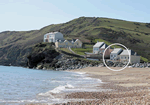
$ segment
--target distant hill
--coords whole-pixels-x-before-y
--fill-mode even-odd
[[[111,43],[121,43],[128,47],[128,48],[132,49],[144,57],[149,59],[150,61],[150,23],[145,23],[133,22],[115,19],[105,18],[85,17],[82,17],[78,18],[62,24],[53,24],[45,27],[39,30],[25,31],[9,31],[1,32],[0,35],[0,65],[6,65],[10,64],[15,65],[24,65],[26,60],[26,56],[28,55],[31,50],[31,47],[35,44],[43,41],[43,35],[49,32],[54,31],[59,31],[64,34],[65,38],[78,38],[84,42],[90,42],[96,39],[102,39],[107,41]]]

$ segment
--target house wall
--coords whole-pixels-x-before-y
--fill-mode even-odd
[[[103,56],[107,57],[110,57],[110,53],[114,50],[109,48],[105,51],[105,55]],[[105,49],[99,49],[103,52],[104,52]]]
[[[131,55],[130,58],[131,56],[130,60],[130,63],[140,63],[140,56]],[[126,62],[124,61],[128,62],[129,58],[129,55],[120,55],[120,61],[122,62]]]
[[[56,43],[57,38],[59,40],[63,40],[64,38],[63,39],[63,34],[59,32],[57,34],[56,32],[54,39]]]
[[[111,53],[110,56],[110,60],[115,60],[113,61],[118,60],[120,59],[120,55],[117,55],[123,50],[121,49],[116,53]],[[112,49],[112,51],[113,51],[113,50]]]
[[[82,46],[82,42],[81,41],[77,39],[74,44],[74,46],[78,47],[79,48],[83,47]]]
[[[51,42],[56,42],[57,38],[59,40],[63,40],[63,34],[59,32],[55,33],[48,33],[44,35],[44,42],[48,42],[46,41]]]
[[[57,47],[64,48],[68,47],[75,48],[81,48],[82,46],[82,42],[80,41],[79,40],[74,43],[72,43],[66,40],[67,41],[61,42],[55,42],[55,46]]]
[[[99,47],[93,47],[93,52],[94,54],[98,54],[99,50]]]
[[[110,53],[110,60],[114,60],[114,61],[119,57],[117,53],[114,54],[113,52],[111,55]]]
[[[129,55],[120,55],[120,61],[123,62],[128,62],[129,60]],[[130,60],[131,60],[131,59],[130,58]]]
[[[136,56],[132,55],[131,58],[131,63],[140,63],[140,56]]]

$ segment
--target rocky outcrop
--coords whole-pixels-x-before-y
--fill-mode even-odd
[[[100,64],[100,63],[93,61],[86,60],[82,58],[74,57],[70,55],[63,53],[60,52],[55,50],[55,48],[54,44],[50,43],[38,43],[40,44],[36,44],[32,49],[32,52],[27,56],[28,62],[27,60],[27,65],[29,68],[44,69],[59,70],[76,69],[88,67],[99,66]],[[103,65],[102,63],[101,65]]]
[[[103,65],[103,63],[93,61],[87,60],[80,58],[75,58],[69,57],[63,54],[62,53],[59,57],[59,59],[55,60],[58,62],[55,62],[54,66],[53,64],[53,69],[56,70],[66,70],[81,69],[87,67],[92,67],[96,66],[97,67],[101,65],[102,67]]]
[[[32,52],[26,57],[28,58],[27,65],[29,68],[36,68],[39,64],[44,65],[44,64],[53,62],[53,59],[60,54],[54,49],[54,45],[51,43],[40,43],[36,45],[35,45],[32,50]],[[40,68],[42,68],[41,66]]]

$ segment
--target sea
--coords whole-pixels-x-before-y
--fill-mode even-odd
[[[56,95],[58,96],[64,93],[79,92],[87,92],[85,91],[91,92],[100,91],[100,89],[95,87],[103,82],[100,79],[90,78],[89,75],[83,72],[62,71],[44,70],[29,69],[27,68],[9,66],[0,66],[0,104],[11,105],[17,105],[29,103],[51,103],[49,104],[58,103],[63,103],[67,101],[67,100],[56,97]]]

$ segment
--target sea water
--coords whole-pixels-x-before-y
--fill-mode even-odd
[[[99,89],[93,88],[98,83],[102,83],[101,80],[97,79],[93,79],[89,77],[87,77],[87,74],[83,73],[78,73],[62,71],[44,70],[39,70],[29,69],[20,67],[16,67],[8,66],[10,67],[4,66],[0,66],[0,104],[12,104],[31,103],[59,103],[61,99],[56,98],[53,94],[58,94],[66,92],[66,93],[71,92],[75,92],[92,91],[96,91]]]

